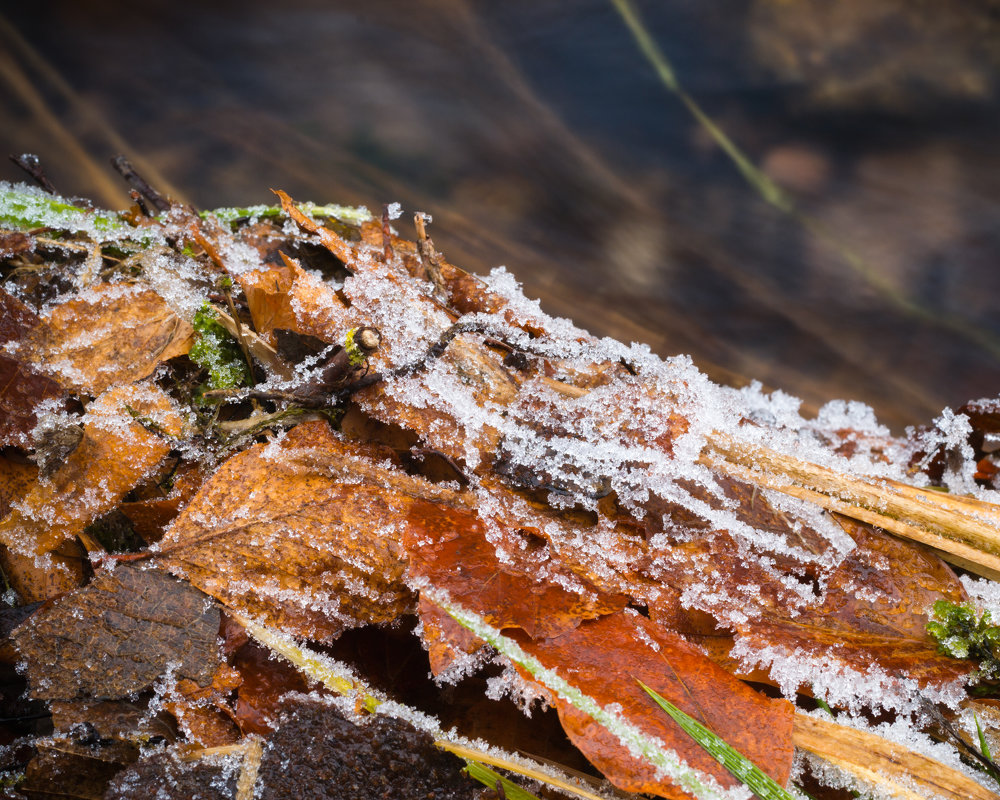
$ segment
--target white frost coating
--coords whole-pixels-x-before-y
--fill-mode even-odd
[[[720,799],[747,800],[753,796],[745,786],[726,789],[720,786],[714,777],[692,767],[655,737],[650,736],[625,719],[611,707],[601,705],[530,655],[523,651],[515,641],[504,636],[480,617],[454,604],[445,592],[425,585],[421,594],[442,608],[458,622],[497,649],[500,653],[527,670],[549,689],[588,715],[616,736],[633,757],[643,760],[655,767],[659,778],[667,778],[701,800]]]
[[[393,202],[386,207],[387,213],[389,219],[392,220],[398,219],[402,214],[403,210],[401,204],[398,202]]]
[[[766,668],[785,696],[793,698],[800,687],[810,687],[815,695],[830,704],[847,708],[856,714],[865,708],[883,708],[908,716],[920,712],[923,700],[940,703],[956,710],[966,695],[964,680],[921,688],[916,680],[891,675],[874,664],[863,672],[855,669],[829,655],[818,655],[796,648],[754,646],[738,636],[729,655],[739,661],[742,670],[750,672],[759,667]]]
[[[964,587],[978,610],[988,610],[995,624],[1000,624],[1000,583],[991,580],[963,575],[960,579]]]

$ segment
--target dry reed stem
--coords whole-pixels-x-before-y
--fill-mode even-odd
[[[737,478],[807,500],[827,509],[882,528],[897,535],[931,546],[950,562],[991,579],[1000,580],[1000,507],[971,498],[962,498],[881,479],[860,479],[753,444],[744,444],[725,434],[717,434],[710,441],[701,459],[702,463]]]
[[[793,725],[793,740],[796,746],[817,756],[898,797],[919,800],[927,797],[944,798],[948,800],[996,800],[996,795],[968,777],[936,760],[871,733],[846,727],[834,722],[796,713]]]
[[[575,785],[556,776],[524,766],[516,762],[492,755],[483,751],[471,748],[444,740],[437,740],[433,743],[440,749],[450,752],[457,756],[504,769],[530,779],[535,780],[588,800],[606,800],[606,798]]]

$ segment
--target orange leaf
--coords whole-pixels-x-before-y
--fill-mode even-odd
[[[64,387],[84,394],[97,395],[114,384],[141,380],[149,376],[160,362],[187,353],[193,340],[193,330],[187,322],[179,318],[156,292],[138,284],[118,283],[98,285],[55,307],[32,334],[31,348],[35,360]]]
[[[388,622],[411,609],[413,598],[402,581],[405,564],[400,538],[413,508],[427,500],[460,503],[458,494],[385,465],[387,450],[354,444],[335,436],[325,421],[301,423],[275,445],[257,445],[225,462],[174,522],[162,540],[158,559],[173,571],[240,612],[253,616],[262,615],[269,623],[295,635],[323,639],[360,624]]]
[[[126,406],[139,415],[153,419],[164,433],[180,435],[182,420],[167,396],[155,386],[125,385],[109,390],[92,402],[83,418],[84,437],[61,466],[47,479],[35,479],[21,500],[0,523],[0,541],[16,555],[26,556],[43,555],[79,533],[96,518],[115,507],[124,495],[152,471],[171,450],[171,442],[158,433],[146,429],[128,413]],[[46,599],[47,588],[14,585],[26,600]],[[16,585],[18,576],[9,576]]]
[[[457,602],[474,611],[498,629],[519,627],[533,639],[553,637],[573,629],[582,621],[620,610],[627,602],[627,596],[603,594],[584,579],[578,578],[552,557],[544,541],[537,537],[510,531],[502,545],[504,560],[498,557],[497,548],[487,540],[483,522],[474,510],[436,507],[429,513],[411,514],[403,540],[409,556],[411,575],[428,579],[436,588],[445,590]]]
[[[296,260],[286,259],[284,266],[250,272],[240,275],[238,279],[246,298],[255,329],[259,335],[270,336],[275,329],[285,329],[317,337],[329,343],[341,343],[348,329],[365,323],[358,321],[358,315],[346,308],[329,284],[303,270]]]
[[[603,706],[617,704],[622,716],[651,736],[657,737],[691,766],[715,776],[723,786],[736,786],[738,782],[659,708],[636,682],[641,681],[709,728],[783,785],[789,778],[793,753],[792,728],[794,709],[788,701],[765,698],[719,667],[692,645],[636,613],[626,610],[583,623],[576,629],[549,640],[532,642],[525,637],[517,637],[523,649]],[[563,726],[572,741],[617,787],[630,792],[644,792],[676,800],[690,797],[668,780],[657,777],[655,768],[628,752],[616,736],[563,699],[554,700]]]

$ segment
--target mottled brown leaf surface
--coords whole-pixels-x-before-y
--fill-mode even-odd
[[[55,307],[32,334],[32,355],[51,377],[70,390],[95,396],[116,384],[138,381],[150,376],[160,362],[187,353],[193,340],[193,328],[175,314],[159,294],[139,284],[118,283],[98,285]]]
[[[582,623],[577,629],[545,641],[520,640],[524,649],[603,706],[619,703],[621,714],[648,734],[657,737],[692,766],[715,776],[725,786],[737,785],[735,779],[656,706],[636,682],[641,681],[704,724],[782,784],[789,778],[793,752],[791,733],[794,706],[783,700],[772,700],[757,693],[712,662],[695,647],[638,614],[627,610]],[[554,700],[565,730],[573,742],[614,784],[625,791],[644,792],[673,799],[690,797],[670,782],[656,777],[654,768],[630,755],[613,734],[564,700]]]
[[[363,725],[355,725],[334,708],[317,703],[292,704],[289,716],[269,741],[260,769],[260,788],[255,796],[268,800],[296,797],[337,800],[348,796],[354,800],[384,800],[388,798],[426,798],[436,800],[471,800],[478,795],[477,784],[462,774],[463,761],[434,747],[430,736],[401,720],[376,715]]]
[[[157,561],[242,613],[259,616],[295,635],[322,639],[359,624],[389,622],[413,607],[413,597],[402,581],[406,563],[400,540],[412,510],[426,501],[460,502],[456,493],[402,473],[385,462],[388,451],[341,440],[324,421],[302,423],[273,445],[257,445],[225,462],[175,521],[161,542]]]
[[[25,662],[32,696],[40,699],[119,698],[148,688],[170,669],[176,678],[188,678],[202,685],[210,682],[219,662],[218,646],[219,610],[200,591],[159,571],[121,564],[114,571],[102,570],[87,587],[51,602],[15,631],[13,639]]]
[[[83,419],[84,438],[62,465],[48,478],[37,478],[17,505],[0,523],[0,542],[17,555],[43,555],[77,534],[89,523],[116,505],[126,493],[155,468],[172,447],[169,435],[180,435],[183,421],[166,394],[154,386],[123,385],[108,391],[91,403]],[[148,430],[128,410],[153,422],[159,430]],[[23,592],[26,587],[16,586],[29,599],[45,599],[32,592]]]
[[[161,716],[151,715],[149,710],[126,700],[105,700],[82,699],[78,700],[54,700],[49,703],[54,729],[59,732],[67,732],[76,725],[88,723],[100,739],[147,740],[154,737],[169,740],[175,739],[174,729]]]

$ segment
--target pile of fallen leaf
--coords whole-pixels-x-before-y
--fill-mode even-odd
[[[436,250],[418,213],[412,242],[360,210],[294,203],[202,213],[171,203],[138,181],[133,209],[111,214],[25,186],[0,185],[0,471],[0,563],[5,581],[1,770],[9,797],[434,797],[570,793],[582,796],[740,797],[746,775],[728,770],[650,698],[645,685],[702,724],[783,787],[835,799],[859,788],[902,797],[990,798],[998,787],[989,750],[1000,728],[989,668],[990,619],[968,612],[981,650],[962,652],[960,631],[926,632],[933,604],[988,603],[1000,547],[988,537],[1000,515],[993,501],[1000,405],[981,400],[903,438],[892,437],[861,409],[841,403],[806,421],[788,397],[714,387],[685,359],[660,360],[642,347],[597,339],[525,300],[506,271],[481,280],[451,265]]]

